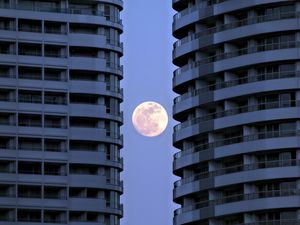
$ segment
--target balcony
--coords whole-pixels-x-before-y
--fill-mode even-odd
[[[219,82],[215,84],[206,86],[202,88],[195,90],[189,92],[175,98],[174,100],[174,104],[179,103],[185,100],[196,96],[200,96],[207,92],[219,90],[227,88],[245,84],[264,81],[281,79],[296,78],[300,78],[300,72],[298,71],[285,71],[283,72],[266,73],[253,76],[249,76],[245,75],[240,78],[227,81],[223,82]]]
[[[199,4],[196,5],[192,7],[188,8],[186,8],[178,13],[173,17],[178,18],[179,18],[185,15],[190,11],[195,11],[195,10],[200,8],[222,3],[223,2],[230,1],[228,0],[198,0]],[[183,0],[172,0],[172,3],[174,6],[180,3]]]
[[[207,57],[200,60],[199,61],[188,64],[185,65],[179,68],[174,71],[174,75],[175,77],[180,75],[185,72],[201,66],[204,65],[217,62],[219,61],[241,56],[251,54],[268,51],[279,50],[284,49],[295,48],[299,48],[300,46],[300,42],[297,42],[289,41],[287,42],[283,42],[268,44],[264,44],[258,45],[254,47],[250,47],[238,49],[238,50],[226,53],[217,54],[213,56]]]
[[[237,173],[245,171],[257,170],[262,169],[285,167],[293,167],[300,166],[300,160],[293,159],[291,160],[286,160],[266,161],[257,163],[247,164],[243,164],[231,167],[227,167],[219,170],[214,171],[210,171],[197,174],[194,175],[190,177],[184,178],[175,182],[174,185],[175,188],[179,187],[186,184],[191,183],[195,181],[200,181],[201,179],[212,178],[217,176],[221,176],[226,174]]]
[[[236,225],[300,225],[300,220],[296,219],[284,219],[280,220],[276,220],[260,221],[252,222],[248,223],[238,224]]]
[[[50,93],[45,93],[44,99],[44,103],[46,104],[59,105],[65,105],[67,104],[67,100],[65,96],[66,95],[59,95],[56,93],[52,93],[48,92]]]
[[[274,109],[285,108],[300,107],[300,101],[277,101],[275,102],[269,102],[262,104],[252,105],[241,107],[234,108],[229,110],[219,112],[200,117],[190,120],[184,122],[175,126],[174,128],[174,132],[180,131],[182,129],[192,126],[196,124],[200,124],[203,122],[220,118],[224,118],[224,117],[237,115],[243,113],[254,112],[258,111]]]
[[[286,190],[276,190],[260,192],[252,193],[248,194],[234,195],[214,200],[210,200],[196,203],[192,205],[178,209],[174,212],[175,216],[184,213],[207,207],[215,207],[213,206],[229,203],[241,201],[247,201],[257,199],[269,198],[280,197],[285,197],[292,196],[296,197],[300,196],[300,190],[298,189],[288,189]]]
[[[81,15],[96,16],[105,17],[107,21],[115,23],[122,24],[122,20],[120,18],[108,15],[101,11],[92,9],[80,9],[68,8],[48,7],[39,6],[31,5],[23,5],[19,4],[15,5],[11,4],[2,4],[1,7],[3,9],[7,9],[22,10],[38,12],[58,13],[72,14],[77,15]]]
[[[244,26],[250,25],[267,22],[285,19],[299,18],[300,17],[300,13],[299,12],[291,11],[292,12],[287,12],[277,13],[260,16],[245,19],[232,22],[232,23],[225,24],[207,29],[203,30],[200,32],[184,38],[179,40],[178,41],[174,43],[174,47],[178,47],[184,44],[189,42],[200,38],[201,37],[212,34]],[[195,7],[194,10],[198,10],[200,8]],[[188,10],[187,12],[193,12]]]
[[[254,134],[243,136],[237,136],[232,138],[222,139],[218,141],[205,144],[198,145],[188,149],[182,151],[177,153],[174,155],[174,159],[177,159],[183,156],[189,155],[198,152],[208,150],[212,150],[215,148],[228,145],[241,143],[244,142],[248,142],[252,141],[268,139],[273,138],[292,137],[296,137],[300,136],[300,131],[298,130],[287,130],[285,131],[261,132]]]

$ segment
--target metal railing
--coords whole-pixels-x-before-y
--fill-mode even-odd
[[[30,169],[32,170],[28,169],[26,170],[20,169],[18,171],[19,174],[29,174],[42,175],[42,170],[36,169]]]
[[[0,73],[0,78],[16,78],[16,75],[14,74],[4,73]]]
[[[209,171],[196,174],[192,176],[179,180],[174,183],[174,188],[179,187],[182,185],[186,184],[203,179],[234,173],[239,172],[255,170],[261,169],[276,168],[281,167],[300,166],[300,160],[292,159],[290,160],[283,160],[269,161],[265,161],[249,164],[244,164],[228,167],[213,171]]]
[[[178,19],[184,16],[201,8],[207,7],[207,6],[211,6],[213,5],[222,3],[230,0],[200,0],[198,4],[191,7],[189,7],[175,14],[173,18],[176,19]],[[202,7],[201,7],[201,3],[204,6]],[[176,0],[173,0],[173,4],[174,2]]]
[[[122,72],[123,72],[123,66],[118,64],[119,63],[107,62],[106,61],[106,66],[111,69],[118,70]]]
[[[174,75],[177,76],[181,74],[182,73],[200,66],[201,65],[212,63],[219,61],[236,57],[245,55],[250,54],[261,52],[276,50],[292,48],[296,48],[300,47],[300,42],[293,41],[290,41],[286,42],[281,42],[269,44],[261,44],[256,46],[243,48],[230,52],[225,53],[217,54],[216,55],[204,58],[196,62],[190,63],[183,66],[179,68],[174,71]]]
[[[0,4],[0,8],[5,9],[23,10],[30,11],[42,12],[57,13],[74,14],[85,15],[98,16],[105,17],[108,21],[120,24],[122,24],[122,20],[118,17],[109,15],[101,11],[92,9],[80,9],[68,8],[48,7],[44,7],[32,5],[28,5],[14,4]]]
[[[266,73],[253,76],[245,76],[241,78],[231,80],[222,82],[219,82],[215,84],[206,86],[189,92],[175,98],[174,100],[174,104],[175,104],[182,101],[192,97],[200,95],[210,91],[213,91],[245,84],[263,81],[270,80],[282,79],[300,77],[300,71],[286,71],[282,72]]]
[[[201,122],[205,122],[211,120],[222,118],[239,114],[252,112],[266,110],[272,109],[287,108],[296,107],[300,107],[300,101],[290,100],[292,101],[283,101],[267,102],[260,104],[238,107],[231,109],[214,113],[192,119],[184,122],[175,126],[174,128],[174,132],[178,131],[185,128],[192,126],[196,124],[200,124]]]
[[[230,138],[222,139],[215,142],[212,142],[205,144],[198,145],[188,149],[178,152],[174,155],[174,158],[177,159],[183,156],[192,154],[197,152],[209,150],[213,150],[215,148],[228,145],[241,143],[244,142],[248,142],[252,141],[268,139],[273,138],[292,137],[296,137],[300,136],[300,130],[285,130],[281,131],[263,132],[259,132],[254,134],[243,136],[238,136]]]
[[[42,127],[42,122],[32,120],[31,122],[31,120],[21,121],[23,120],[19,121],[18,126],[27,127]]]
[[[11,144],[5,144],[1,143],[0,146],[0,151],[5,150],[16,150],[16,146]]]
[[[67,105],[67,98],[63,96],[51,96],[51,95],[49,96],[45,95],[44,98],[44,104],[48,104],[61,105]]]
[[[109,84],[106,84],[106,90],[117,93],[123,95],[123,88],[120,88],[120,87]]]
[[[25,103],[42,103],[42,96],[38,95],[24,95],[20,94],[18,100],[18,102]]]
[[[119,40],[108,38],[107,37],[106,42],[107,44],[117,47],[123,48],[123,42],[122,44]]]
[[[18,78],[21,79],[29,79],[38,80],[42,80],[42,74],[35,74],[31,73],[33,74],[19,74]]]
[[[42,31],[42,26],[19,26],[18,29],[18,31],[25,32],[34,32],[41,33]]]
[[[37,56],[41,57],[42,55],[42,50],[27,49],[25,50],[23,49],[19,49],[18,55],[31,56]]]
[[[0,169],[0,173],[15,173],[16,172],[15,168],[7,168],[1,167]]]
[[[300,196],[300,190],[298,189],[286,189],[281,190],[276,190],[259,192],[246,194],[242,194],[229,196],[222,198],[214,200],[210,200],[198,202],[192,205],[180,208],[174,211],[175,215],[179,215],[179,214],[207,207],[213,207],[217,205],[235,202],[242,201],[246,201],[250,200],[267,198],[280,197],[296,196]]]
[[[23,151],[42,151],[42,146],[40,145],[32,145],[30,146],[26,145],[22,145],[20,142],[19,145],[18,150]]]
[[[280,220],[275,220],[259,221],[247,223],[239,224],[236,225],[300,225],[300,220],[296,219],[284,219]]]
[[[188,42],[199,38],[203,36],[232,29],[244,26],[250,25],[267,22],[285,19],[299,18],[300,17],[300,13],[298,12],[292,11],[290,12],[286,12],[276,13],[265,15],[253,17],[251,17],[244,19],[221,25],[206,29],[194,34],[183,38],[179,40],[174,43],[174,47],[178,47]]]
[[[42,198],[42,193],[27,192],[23,192],[22,194],[22,192],[18,192],[18,197],[23,198]]]

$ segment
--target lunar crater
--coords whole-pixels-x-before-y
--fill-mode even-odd
[[[166,111],[163,106],[162,107],[159,103],[153,102],[144,102],[136,107],[132,115],[132,122],[136,130],[141,134],[145,136],[152,137],[158,136],[159,135],[164,132],[167,126],[168,122],[168,115]]]

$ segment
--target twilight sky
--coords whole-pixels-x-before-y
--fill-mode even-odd
[[[125,33],[122,38],[125,48],[125,55],[122,61],[124,66],[125,78],[122,83],[124,89],[125,97],[123,105],[125,124],[122,129],[125,140],[125,148],[121,151],[125,161],[124,171],[122,177],[124,181],[125,193],[121,199],[125,206],[124,217],[121,223],[123,225],[172,225],[173,212],[174,206],[172,202],[172,191],[174,178],[172,175],[172,158],[175,150],[172,146],[172,128],[175,122],[171,119],[172,109],[172,102],[174,95],[172,92],[172,74],[173,68],[172,63],[172,49],[173,39],[171,33],[173,12],[171,6],[173,0],[124,0],[124,10],[122,15]],[[166,108],[169,115],[169,124],[166,130],[162,135],[152,138],[142,136],[136,132],[131,122],[131,115],[137,105],[145,101],[156,101]]]

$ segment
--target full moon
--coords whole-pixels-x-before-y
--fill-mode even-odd
[[[132,122],[136,130],[141,134],[148,137],[154,137],[159,135],[163,133],[167,126],[168,122],[168,115],[166,111],[163,106],[162,106],[158,103],[150,101],[142,103],[136,107],[132,115]]]

